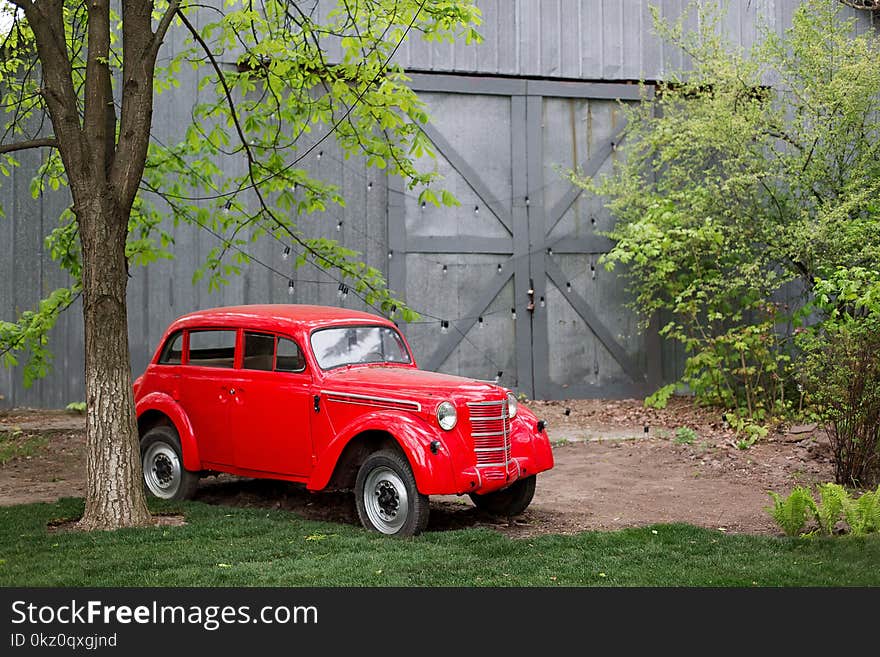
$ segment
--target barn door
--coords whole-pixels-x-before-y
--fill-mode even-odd
[[[617,99],[630,85],[587,85],[584,96],[577,98],[548,95],[531,95],[527,98],[529,183],[535,202],[529,205],[530,265],[538,307],[532,318],[535,397],[543,399],[642,396],[650,393],[659,380],[660,348],[656,331],[639,331],[637,316],[626,306],[630,298],[619,275],[605,271],[598,259],[613,246],[602,233],[611,229],[613,220],[601,200],[562,178],[559,172],[578,167],[589,177],[609,173],[617,154],[617,147],[625,136],[625,118]],[[590,96],[589,86],[597,87]]]
[[[427,103],[432,121],[424,130],[438,151],[435,165],[448,188],[462,204],[455,209],[421,204],[415,192],[404,189],[398,179],[389,183],[389,284],[423,315],[420,321],[403,327],[422,368],[489,380],[498,377],[501,383],[535,398],[616,397],[644,394],[649,350],[625,304],[626,297],[617,279],[599,270],[596,260],[611,244],[596,233],[611,226],[600,199],[590,198],[566,181],[561,171],[580,164],[588,174],[604,171],[613,159],[613,144],[622,137],[622,123],[615,93],[634,91],[629,85],[575,84],[428,75],[414,77],[414,86]]]

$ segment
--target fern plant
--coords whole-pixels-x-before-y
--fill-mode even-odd
[[[820,500],[818,504],[813,504],[811,508],[821,531],[828,536],[832,534],[845,509],[851,502],[849,495],[844,487],[835,483],[826,483],[818,485]]]
[[[880,485],[876,490],[865,493],[855,500],[849,500],[844,509],[845,518],[852,535],[859,536],[874,532],[880,532]]]
[[[800,486],[796,486],[787,497],[783,498],[773,491],[767,491],[774,503],[772,507],[767,507],[768,511],[787,536],[795,536],[799,535],[808,517],[808,512],[815,510],[816,506],[811,494],[807,488]]]

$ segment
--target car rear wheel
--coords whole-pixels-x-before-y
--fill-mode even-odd
[[[419,534],[427,525],[429,510],[428,496],[422,494],[418,491],[412,470],[406,458],[396,451],[388,450],[381,450],[370,455],[361,466],[357,475],[355,487],[355,497],[358,515],[364,527],[384,534],[398,536],[411,536]]]
[[[536,475],[519,480],[507,488],[483,495],[474,493],[469,495],[477,508],[492,515],[509,517],[521,514],[529,505],[533,498],[536,486]]]
[[[141,439],[140,444],[144,483],[147,492],[160,499],[173,500],[182,500],[192,498],[198,486],[199,478],[197,473],[188,471],[184,468],[182,451],[178,435],[173,428],[162,425],[149,429]]]

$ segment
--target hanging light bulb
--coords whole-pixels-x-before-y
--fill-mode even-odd
[[[342,298],[344,285],[341,282],[338,286],[337,291],[337,296],[338,298]]]
[[[596,278],[596,272],[595,263],[591,263],[590,265],[591,273],[591,278],[594,279]]]
[[[441,333],[443,334],[447,334],[448,332],[449,322],[446,320],[442,320],[441,323]]]
[[[294,279],[289,279],[288,286],[288,295],[293,296],[295,292],[295,284],[293,280]]]
[[[515,308],[511,308],[511,316],[513,320],[516,320],[517,315],[516,312],[516,308],[514,307]]]
[[[367,191],[371,191],[373,186],[373,184],[371,181],[367,183]]]
[[[479,318],[478,316],[478,327],[481,329],[483,329],[485,325],[484,319],[481,315]]]
[[[232,200],[230,199],[228,200],[227,200],[224,206],[224,213],[228,215],[231,211],[232,205]]]
[[[479,213],[479,206],[475,206],[474,208],[474,212],[477,216]]]
[[[422,201],[420,205],[421,210],[425,210],[426,206],[426,202],[424,201]]]
[[[542,295],[540,298],[539,304],[541,308],[545,308],[546,304],[545,299]]]
[[[393,257],[393,250],[390,250],[387,256],[390,261]]]
[[[566,283],[566,285],[567,291],[570,292],[572,291],[572,285],[570,281]]]
[[[341,232],[343,227],[343,223],[344,222],[340,221],[337,223],[336,230],[337,232]]]
[[[553,251],[552,247],[548,247],[547,250],[547,255],[549,256],[553,256]]]
[[[442,267],[442,274],[445,275],[448,273],[448,269],[447,265],[444,264]]]
[[[316,159],[320,160],[321,159],[323,155],[323,151],[319,151],[317,154]]]
[[[503,375],[503,371],[498,371],[495,378],[495,382],[496,384],[500,383],[500,381]]]
[[[343,301],[347,298],[349,290],[348,286],[347,285],[343,285],[342,292],[342,299]]]
[[[282,253],[282,259],[286,260],[289,258],[290,252],[290,248],[289,246],[285,246]]]
[[[503,268],[502,264],[499,263],[497,266],[497,273],[500,274],[502,273]]]

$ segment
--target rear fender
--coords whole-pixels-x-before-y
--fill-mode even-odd
[[[185,412],[171,396],[160,392],[154,392],[145,396],[136,402],[136,415],[139,419],[147,411],[157,411],[162,413],[170,419],[174,426],[180,439],[185,470],[198,471],[202,469],[198,448],[191,424]]]

